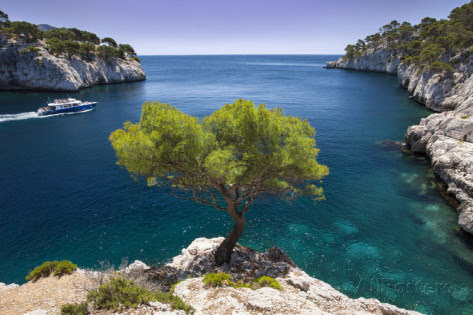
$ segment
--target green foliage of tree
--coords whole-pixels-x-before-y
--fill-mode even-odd
[[[99,57],[103,59],[109,59],[114,57],[118,57],[118,50],[112,47],[105,45],[101,45],[97,47],[97,52]]]
[[[28,43],[33,43],[37,41],[43,37],[43,32],[35,25],[28,22],[22,21],[14,21],[9,23],[9,26],[5,29],[10,36]]]
[[[74,28],[69,28],[68,30],[72,32],[74,35],[74,40],[82,42],[87,42],[92,44],[99,45],[100,43],[100,39],[96,34],[86,31],[81,30]]]
[[[104,43],[108,44],[110,47],[117,48],[118,46],[115,40],[109,37],[106,37],[102,39],[101,42]]]
[[[30,53],[34,53],[36,56],[39,51],[40,50],[36,47],[32,45],[29,46],[24,48],[23,47],[20,51],[20,54],[24,55],[25,54]]]
[[[470,2],[460,7],[458,7],[452,10],[449,16],[450,21],[456,26],[460,28],[464,28],[470,31],[473,31],[473,2]]]
[[[154,102],[144,104],[140,121],[134,125],[127,121],[123,128],[111,133],[110,140],[118,157],[118,164],[124,166],[132,175],[147,177],[148,184],[167,187],[174,196],[213,206],[219,210],[227,211],[235,222],[234,228],[215,253],[217,263],[222,264],[229,261],[234,247],[246,224],[245,215],[255,200],[267,196],[289,199],[302,195],[308,195],[318,200],[323,198],[323,190],[314,184],[328,174],[328,168],[318,163],[316,159],[318,154],[314,137],[315,131],[306,120],[291,116],[286,116],[280,108],[268,109],[262,104],[256,107],[253,102],[239,99],[235,103],[226,105],[201,121],[197,118],[186,115],[170,105]]]
[[[118,47],[118,56],[121,58],[126,58],[127,56],[132,58],[136,60],[136,53],[132,47],[128,44],[120,44]],[[140,62],[139,59],[136,61]]]
[[[97,45],[100,44],[100,38],[95,34],[85,31],[74,28],[54,28],[44,32],[44,37],[48,39],[57,39],[61,41],[69,40],[81,42],[86,42]]]
[[[9,16],[4,12],[0,10],[0,27],[8,27],[10,23]]]
[[[438,61],[435,61],[429,65],[430,70],[434,72],[442,72],[447,71],[445,72],[450,72],[454,71],[454,69],[450,64]]]
[[[74,40],[75,36],[73,32],[70,30],[66,28],[55,28],[44,31],[44,37],[47,39],[56,39],[60,41],[70,40]]]
[[[32,280],[35,281],[41,278],[50,276],[52,274],[59,277],[65,275],[73,273],[77,269],[77,265],[73,264],[72,262],[67,260],[61,261],[48,261],[37,267],[32,271],[30,273],[26,278],[27,282]]]
[[[88,60],[92,60],[94,56],[95,50],[96,52],[96,47],[94,44],[87,42],[82,42],[80,45],[79,49],[79,53],[82,59]]]

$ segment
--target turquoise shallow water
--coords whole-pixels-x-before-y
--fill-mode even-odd
[[[117,266],[125,258],[159,264],[168,261],[196,237],[213,237],[227,234],[232,225],[228,215],[211,208],[172,198],[160,190],[133,181],[125,171],[117,166],[113,150],[108,142],[108,135],[128,120],[138,121],[143,101],[157,100],[175,105],[184,112],[201,117],[240,97],[266,103],[269,107],[280,106],[287,113],[307,118],[316,129],[321,162],[330,166],[331,175],[323,182],[327,200],[314,205],[310,200],[301,199],[288,203],[271,200],[260,201],[248,214],[248,223],[241,242],[260,250],[276,245],[285,250],[296,263],[310,274],[325,281],[352,297],[374,297],[386,302],[428,313],[470,313],[473,308],[473,240],[458,229],[456,211],[441,197],[428,163],[423,157],[403,154],[396,148],[383,144],[383,139],[402,140],[407,127],[429,114],[422,106],[408,99],[406,91],[399,88],[396,77],[382,74],[322,69],[325,61],[334,60],[335,56],[143,56],[142,62],[148,81],[96,87],[69,94],[83,100],[95,100],[101,102],[95,110],[87,113],[38,119],[31,112],[51,98],[64,97],[65,93],[34,93],[0,92],[0,282],[22,282],[30,269],[46,260],[69,259],[84,267],[93,267],[106,260]]]

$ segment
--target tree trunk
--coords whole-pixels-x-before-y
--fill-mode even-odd
[[[218,265],[222,265],[225,263],[230,263],[233,250],[238,240],[243,232],[246,222],[242,216],[241,216],[234,226],[232,230],[223,242],[219,246],[216,251],[214,255],[215,261]]]

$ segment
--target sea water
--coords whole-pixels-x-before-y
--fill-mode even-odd
[[[278,245],[304,270],[352,297],[371,297],[403,307],[429,313],[469,313],[473,308],[473,243],[471,237],[458,228],[456,211],[443,197],[429,163],[424,157],[403,153],[398,146],[386,140],[402,141],[407,128],[429,114],[423,106],[410,100],[393,75],[325,69],[323,65],[339,56],[142,56],[142,64],[147,76],[147,81],[94,87],[71,93],[70,97],[99,102],[96,109],[87,113],[38,118],[34,111],[50,99],[67,97],[66,93],[40,92],[0,92],[0,282],[25,283],[24,278],[32,268],[47,260],[68,259],[82,267],[97,268],[104,260],[118,266],[124,258],[132,261],[138,259],[150,264],[166,263],[197,237],[225,236],[233,226],[229,214],[169,196],[161,189],[147,187],[145,183],[136,183],[125,170],[114,164],[117,160],[108,140],[109,135],[126,121],[138,122],[143,102],[155,100],[171,104],[187,114],[204,117],[227,103],[243,98],[272,107],[280,106],[288,114],[306,118],[316,129],[317,145],[320,149],[319,161],[331,169],[323,184],[327,200],[315,203],[303,198],[288,203],[275,200],[261,200],[247,214],[247,225],[240,242],[261,251]]]

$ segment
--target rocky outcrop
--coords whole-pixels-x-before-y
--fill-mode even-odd
[[[401,55],[395,50],[389,49],[381,45],[373,49],[369,49],[367,53],[358,58],[351,58],[347,59],[341,58],[336,62],[336,68],[341,68],[345,69],[362,71],[379,72],[392,74],[396,74],[400,63],[400,59]]]
[[[295,265],[283,251],[275,247],[264,253],[237,244],[230,263],[218,267],[213,260],[213,253],[224,238],[198,238],[182,251],[181,255],[174,257],[172,262],[160,268],[150,267],[137,261],[121,271],[122,275],[149,289],[156,289],[171,279],[175,283],[180,281],[174,288],[174,294],[195,309],[195,314],[410,314],[414,315],[419,313],[402,309],[373,299],[358,298],[352,299],[333,288],[328,284],[309,276]],[[7,314],[20,310],[24,312],[36,311],[42,314],[51,314],[57,311],[62,302],[80,302],[91,289],[89,284],[94,282],[96,287],[103,278],[96,272],[87,272],[80,270],[72,275],[61,278],[50,277],[36,282],[30,282],[19,287],[5,290],[0,287],[0,313]],[[275,277],[281,286],[281,290],[265,287],[255,290],[247,288],[234,288],[229,286],[211,287],[203,284],[203,274],[222,271],[229,273],[234,281],[249,281],[264,275]],[[172,310],[169,305],[153,302],[128,311],[124,314],[183,314],[183,311]],[[32,301],[27,294],[33,294],[36,298]],[[79,279],[85,276],[89,277],[81,280],[87,285],[82,285]],[[93,310],[92,314],[105,314]]]
[[[145,80],[146,76],[139,62],[131,58],[124,59],[116,58],[110,58],[106,60],[95,58],[89,61],[74,56],[70,58],[54,56],[45,49],[44,43],[37,44],[38,52],[26,52],[21,50],[31,44],[14,41],[0,36],[0,90],[43,90],[66,91],[75,91],[79,89],[96,85],[123,82]]]
[[[196,274],[196,269],[200,277],[188,279],[178,284],[173,292],[196,309],[196,314],[217,314],[230,313],[253,314],[269,313],[275,314],[419,314],[419,313],[398,308],[390,304],[382,303],[375,299],[352,299],[333,288],[328,284],[311,277],[295,265],[284,252],[275,247],[270,249],[265,253],[260,253],[248,247],[238,245],[232,256],[231,263],[218,267],[212,261],[214,251],[224,238],[216,238],[210,239],[200,238],[192,242],[188,248],[182,250],[182,254],[175,257],[168,266],[175,268],[181,276]],[[202,277],[205,273],[223,271],[231,274],[233,280],[248,281],[264,275],[276,278],[282,287],[281,291],[267,287],[256,290],[245,288],[219,287],[215,288],[205,286],[202,281]]]
[[[425,118],[417,125],[409,127],[405,136],[405,142],[412,151],[425,154],[430,158],[433,169],[448,186],[448,191],[461,203],[458,208],[459,216],[459,225],[466,231],[473,234],[473,75],[473,57],[461,52],[454,56],[442,56],[446,60],[458,60],[453,73],[433,72],[412,64],[408,65],[400,62],[403,53],[380,46],[374,49],[367,50],[363,55],[357,58],[340,58],[336,63],[336,68],[397,74],[400,84],[407,89],[409,97],[423,104],[430,109],[441,113],[432,114]]]

